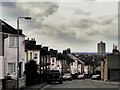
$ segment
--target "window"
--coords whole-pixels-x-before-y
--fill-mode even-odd
[[[59,67],[59,65],[56,66]]]
[[[32,52],[30,52],[30,59],[32,59]]]
[[[41,56],[41,63],[43,63],[44,59],[43,61],[44,57],[45,56]]]
[[[36,52],[34,55],[34,59],[37,59],[38,54]]]
[[[17,47],[17,37],[14,36],[10,36],[9,41],[9,47]]]
[[[73,62],[71,64],[73,67]]]
[[[28,52],[26,52],[26,62],[28,62]]]
[[[54,63],[54,59],[52,59],[53,64]]]
[[[15,72],[15,63],[8,63],[8,73],[10,74],[14,72]]]

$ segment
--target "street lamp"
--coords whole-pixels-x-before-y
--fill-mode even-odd
[[[19,90],[19,22],[20,18],[24,18],[26,20],[30,20],[32,18],[30,17],[18,17],[17,22],[17,90]]]
[[[94,69],[94,63],[95,65],[94,60],[95,62],[94,56],[92,60],[93,62],[92,61],[93,65],[93,75],[95,70]]]

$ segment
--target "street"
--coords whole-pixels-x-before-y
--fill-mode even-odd
[[[40,90],[48,90],[52,89],[50,90],[56,89],[54,90],[59,89],[63,89],[61,90],[66,89],[75,89],[82,88],[80,89],[85,88],[87,88],[85,89],[90,88],[110,88],[108,89],[112,88],[110,89],[113,90],[113,88],[118,88],[118,85],[117,84],[113,84],[101,82],[95,80],[95,81],[88,79],[84,79],[86,80],[76,80],[68,81],[64,81],[63,84],[56,84],[58,83],[48,85],[46,86],[42,89]]]
[[[2,89],[2,81],[0,81],[0,90]]]

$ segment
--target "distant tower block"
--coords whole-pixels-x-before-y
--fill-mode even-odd
[[[105,42],[104,44],[102,40],[101,42],[97,44],[97,51],[98,55],[103,56],[107,55],[106,54],[106,45]]]
[[[113,44],[113,48],[112,53],[114,54],[118,54],[119,52],[119,50],[118,50],[116,45]]]

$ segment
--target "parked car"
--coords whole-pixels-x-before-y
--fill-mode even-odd
[[[85,75],[84,74],[80,74],[79,76],[78,74],[78,79],[85,79]]]
[[[62,75],[59,70],[52,70],[48,73],[47,78],[47,83],[49,84],[55,82],[53,83],[58,82],[61,84],[63,83],[63,79]]]
[[[63,80],[67,80],[72,81],[72,75],[69,73],[65,73],[63,76]]]
[[[86,77],[84,78],[91,78],[91,76],[92,75],[88,74],[83,75]]]
[[[17,74],[15,73],[11,73],[13,74],[6,75],[12,79],[17,79]]]
[[[98,74],[94,75],[90,78],[93,80],[100,80],[101,78],[102,77]]]

